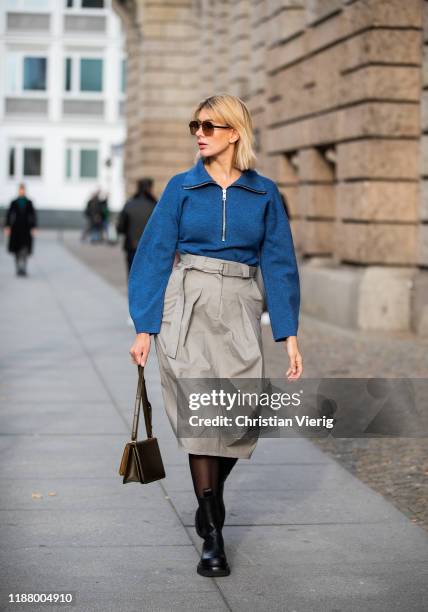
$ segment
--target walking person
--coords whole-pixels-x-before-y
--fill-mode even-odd
[[[263,298],[254,277],[258,266],[261,267],[274,340],[284,343],[287,380],[295,380],[302,375],[302,360],[297,343],[300,292],[299,275],[289,223],[276,183],[256,171],[251,117],[245,104],[239,97],[223,94],[208,97],[198,105],[189,124],[191,134],[197,137],[196,163],[189,169],[173,176],[168,182],[139,242],[129,276],[129,309],[137,334],[129,352],[133,362],[143,366],[147,361],[153,336],[161,374],[162,393],[168,417],[181,449],[188,453],[189,465],[197,502],[195,525],[197,532],[204,541],[197,572],[203,576],[226,576],[231,572],[224,549],[222,530],[226,513],[223,496],[224,483],[239,458],[250,459],[257,440],[241,438],[229,445],[214,438],[180,438],[177,434],[177,379],[236,378],[263,379],[264,373],[260,320],[263,308]],[[173,268],[176,250],[179,255],[179,263]]]
[[[133,197],[127,201],[119,215],[116,226],[117,232],[124,235],[123,248],[126,254],[127,273],[128,279],[131,267],[138,244],[140,238],[153,211],[156,205],[157,201],[152,192],[153,186],[153,179],[149,178],[141,178],[138,182],[136,191]]]
[[[18,197],[11,202],[7,211],[5,220],[4,231],[5,235],[9,237],[8,244],[8,251],[15,255],[16,276],[27,276],[27,260],[33,251],[33,238],[36,232],[37,222],[37,215],[32,201],[26,195],[26,190],[25,185],[21,183],[18,189]]]
[[[103,217],[105,213],[105,203],[101,198],[101,190],[97,189],[92,195],[88,201],[86,206],[85,213],[84,213],[88,220],[88,230],[90,238],[90,243],[94,244],[102,242],[103,236],[103,224],[104,220]]]

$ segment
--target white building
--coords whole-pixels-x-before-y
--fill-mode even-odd
[[[0,206],[5,207],[16,195],[19,182],[25,182],[28,193],[47,224],[80,221],[85,203],[98,186],[108,191],[110,210],[120,210],[124,201],[124,187],[122,175],[122,147],[125,137],[124,105],[126,64],[120,20],[111,8],[111,0],[0,0],[0,55],[3,59],[0,64],[0,181],[1,185]]]

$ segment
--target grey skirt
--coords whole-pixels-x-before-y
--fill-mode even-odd
[[[257,267],[222,259],[188,254],[180,254],[180,260],[172,271],[165,291],[163,315],[160,332],[154,336],[156,351],[160,370],[162,393],[168,417],[177,439],[179,447],[189,453],[242,458],[250,458],[257,444],[258,435],[254,432],[232,440],[223,436],[219,433],[208,437],[179,437],[177,430],[177,383],[179,379],[233,378],[264,379],[264,366],[260,320],[263,310],[263,297],[255,278]]]

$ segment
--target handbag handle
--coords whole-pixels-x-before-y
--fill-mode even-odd
[[[133,441],[137,441],[138,426],[141,402],[143,404],[143,408],[147,437],[152,439],[152,408],[148,398],[144,375],[144,367],[138,364],[138,372],[139,376],[134,410],[134,414],[131,439]]]

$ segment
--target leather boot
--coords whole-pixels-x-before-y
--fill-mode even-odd
[[[218,485],[217,500],[219,509],[220,521],[220,528],[222,529],[224,525],[225,517],[225,508],[223,496],[225,478],[220,478]],[[196,508],[195,519],[195,528],[197,533],[201,538],[205,538],[207,533],[207,529],[202,519],[201,514],[200,507]]]
[[[224,550],[224,544],[220,522],[220,516],[218,502],[214,493],[210,487],[203,490],[203,497],[197,497],[201,515],[201,519],[206,528],[201,558],[197,567],[198,574],[207,577],[213,577],[226,576],[230,574],[230,570]]]

